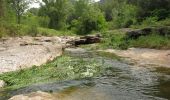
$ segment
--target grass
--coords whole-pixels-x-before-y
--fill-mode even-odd
[[[158,35],[156,34],[152,34],[147,36],[142,36],[137,39],[128,40],[129,47],[134,47],[145,48],[160,49],[170,49],[170,37],[166,36],[168,37]]]
[[[170,26],[170,18],[166,18],[165,20],[158,21],[153,18],[149,18],[145,20],[140,24],[138,25],[132,25],[131,28],[139,29],[149,27],[157,27],[166,26]]]
[[[39,30],[40,35],[49,36],[57,36],[55,35],[60,36],[71,36],[76,35],[72,33],[74,32],[70,31],[58,31],[53,29],[43,28],[38,28],[38,32]]]
[[[103,36],[104,38],[102,42],[102,46],[105,48],[108,48],[121,49],[119,48],[123,49],[121,46],[124,41],[125,34],[121,31],[117,30],[113,30],[113,31],[103,33]]]
[[[53,61],[39,67],[37,67],[35,66],[29,69],[26,69],[14,72],[11,72],[0,75],[0,80],[4,80],[7,84],[6,90],[7,89],[15,89],[37,83],[43,83],[56,81],[65,80],[78,79],[87,77],[91,77],[97,75],[100,71],[101,65],[96,63],[94,60],[89,61],[85,61],[82,59],[69,57],[67,56],[62,56]]]
[[[127,49],[131,47],[145,48],[160,49],[170,49],[170,36],[168,35],[162,36],[164,35],[160,35],[157,33],[153,33],[149,35],[143,36],[138,37],[140,38],[135,39],[127,38],[125,32],[124,32],[121,30],[112,30],[114,31],[104,32],[103,34],[103,38],[104,36],[102,43],[101,43],[94,47],[92,48],[95,49],[96,47],[96,51],[98,49]],[[168,30],[167,31],[168,33]]]
[[[71,36],[69,35],[74,35],[73,32],[69,31],[59,31],[52,29],[45,28],[39,27],[32,25],[34,26],[21,25],[23,24],[19,25],[15,24],[10,24],[8,25],[4,24],[2,25],[1,23],[0,28],[0,38],[4,37],[13,36],[11,37],[18,36],[26,36],[24,35],[33,36],[63,36],[67,35]]]

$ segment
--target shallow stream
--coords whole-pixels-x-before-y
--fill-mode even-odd
[[[103,64],[102,72],[98,75],[93,77],[73,80],[67,81],[53,82],[44,84],[40,84],[22,88],[17,90],[8,91],[4,91],[0,93],[1,95],[0,100],[4,100],[11,97],[12,96],[20,94],[25,94],[37,91],[41,91],[48,92],[54,95],[60,95],[58,100],[169,100],[170,98],[170,69],[162,67],[157,67],[149,66],[141,67],[119,60],[114,59],[109,57],[105,57],[91,51],[87,51],[82,49],[71,49],[67,51],[66,50],[65,54],[73,57],[80,58],[84,60],[90,60],[94,59],[99,63]]]

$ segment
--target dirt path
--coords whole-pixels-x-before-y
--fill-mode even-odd
[[[130,62],[134,62],[140,66],[151,65],[158,66],[169,67],[170,69],[170,50],[160,50],[148,49],[132,48],[131,49],[125,50],[114,50],[112,49],[104,50],[104,52],[114,53],[119,56],[122,57],[129,58],[130,60]]]
[[[14,38],[9,38],[0,40],[0,73],[14,71],[25,68],[31,67],[34,65],[38,66],[47,62],[48,61],[52,60],[58,56],[60,56],[62,53],[62,49],[64,45],[65,47],[66,42],[72,38],[60,37],[16,37]]]

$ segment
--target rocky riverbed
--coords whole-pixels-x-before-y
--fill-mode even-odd
[[[141,49],[137,48],[133,48],[126,50],[114,50],[110,49],[106,50],[98,50],[101,52],[106,52],[110,54],[115,54],[126,59],[124,60],[115,59],[99,55],[96,51],[91,51],[87,49],[77,48],[66,48],[64,54],[73,58],[71,59],[80,59],[80,61],[94,61],[98,64],[102,65],[100,69],[92,72],[101,71],[97,76],[91,76],[91,77],[69,80],[66,81],[64,80],[54,82],[49,79],[49,83],[35,84],[14,90],[0,90],[0,99],[5,100],[10,98],[10,100],[113,100],[114,97],[117,100],[166,100],[170,99],[169,93],[170,91],[170,68],[170,51],[168,50]],[[2,39],[0,43],[0,64],[1,68],[0,73],[8,72],[31,67],[34,65],[38,66],[52,60],[58,56],[62,56],[63,48],[68,47],[67,42],[73,40],[74,42],[75,37],[16,37],[14,38]],[[78,64],[81,63],[76,61],[78,60],[73,60],[72,64],[73,63]],[[87,70],[88,74],[91,69],[88,66]],[[2,80],[3,86],[6,85]]]
[[[24,36],[26,37],[18,37],[2,39],[0,41],[0,74],[6,72],[14,71],[22,69],[31,67],[34,65],[38,66],[46,63],[47,62],[52,60],[58,56],[61,56],[62,52],[62,49],[65,48],[67,41],[73,40],[75,38],[73,37],[30,37]]]
[[[92,51],[85,50],[80,48],[72,49],[74,48],[65,49],[66,55],[73,57],[72,59],[77,58],[87,61],[92,61],[95,59],[96,62],[103,65],[101,69],[102,69],[99,75],[91,77],[76,80],[60,81],[41,84],[37,84],[30,86],[18,89],[19,90],[9,91],[9,92],[13,97],[9,99],[11,100],[65,100],[169,100],[170,98],[169,94],[170,90],[170,73],[169,75],[170,69],[168,68],[163,67],[159,68],[150,66],[142,67],[139,66],[135,64],[131,64],[127,63],[114,59],[103,56],[101,56]],[[72,63],[80,63],[76,61]]]
[[[126,60],[130,60],[131,63],[135,63],[135,65],[142,66],[147,66],[147,65],[151,66],[151,65],[159,67],[166,67],[170,68],[170,50],[157,50],[153,49],[139,48],[131,48],[127,50],[115,50],[111,49],[105,50],[98,50],[101,51],[115,54],[121,57],[126,58]]]

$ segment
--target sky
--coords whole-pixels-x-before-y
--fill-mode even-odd
[[[37,3],[33,3],[35,4],[31,4],[30,7],[32,8],[35,7],[33,8],[38,8],[40,5]],[[96,2],[101,0],[95,0]]]

